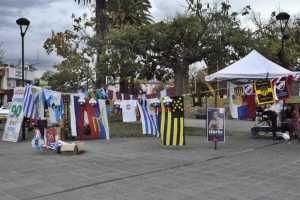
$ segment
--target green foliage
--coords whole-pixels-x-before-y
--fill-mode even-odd
[[[178,16],[172,20],[145,25],[137,28],[126,28],[119,32],[110,32],[108,47],[110,53],[105,53],[108,66],[113,63],[120,64],[110,69],[122,69],[122,65],[131,74],[143,78],[150,79],[154,77],[159,80],[167,81],[171,78],[175,78],[175,84],[178,95],[182,95],[184,86],[187,80],[188,66],[194,62],[204,59],[209,64],[209,71],[213,72],[240,58],[250,51],[247,44],[252,41],[249,38],[249,31],[242,29],[239,21],[236,15],[245,14],[248,7],[240,13],[230,11],[230,5],[223,3],[218,7],[208,8],[202,9],[203,6],[196,6],[197,9],[201,9],[199,12],[192,12],[188,15],[184,16]],[[137,73],[133,74],[123,62],[125,58],[130,60],[130,66]]]
[[[87,32],[89,27],[91,26],[90,21],[86,16],[81,17],[77,17],[73,16],[73,27],[71,30],[67,30],[63,32],[52,32],[52,36],[45,41],[44,47],[48,54],[53,53],[59,56],[63,59],[60,64],[55,66],[57,72],[50,77],[48,77],[49,85],[54,89],[62,90],[66,91],[71,90],[73,91],[79,88],[83,87],[84,82],[94,82],[94,70],[91,64],[90,64],[93,60],[93,55],[95,54],[95,50],[88,45],[88,41],[91,39]]]
[[[151,4],[149,0],[112,0],[107,3],[108,17],[110,28],[115,28],[120,29],[125,26],[131,25],[136,26],[140,26],[152,22],[152,18],[150,14]]]
[[[285,34],[287,34],[287,39],[283,42],[285,43],[284,48],[284,52],[283,63],[280,62],[279,55],[281,48],[281,43],[282,35],[281,31],[280,24],[276,19],[276,12],[273,12],[268,22],[264,24],[257,15],[253,15],[253,21],[256,26],[256,30],[252,34],[252,38],[253,42],[248,45],[252,48],[257,50],[270,59],[275,62],[287,68],[291,69],[297,65],[299,65],[298,61],[296,60],[300,58],[300,44],[299,40],[300,26],[300,22],[296,19],[293,18],[291,19]]]
[[[149,0],[121,0],[101,1],[102,6],[100,10],[97,6],[101,0],[96,0],[96,18],[88,19],[84,16],[77,18],[73,17],[74,22],[72,29],[57,33],[53,32],[51,37],[46,40],[44,46],[48,53],[54,53],[63,58],[62,62],[56,66],[58,72],[49,77],[49,83],[58,88],[60,83],[66,89],[74,89],[81,86],[84,81],[90,78],[91,84],[95,82],[95,74],[104,76],[120,77],[122,92],[127,92],[129,88],[134,86],[134,82],[143,79],[148,80],[154,78],[166,82],[173,78],[175,82],[177,95],[182,95],[188,79],[188,66],[194,62],[204,60],[208,65],[208,73],[212,73],[242,58],[254,48],[272,60],[279,63],[278,54],[281,47],[281,34],[279,24],[275,19],[277,13],[273,12],[270,19],[267,23],[263,23],[254,15],[253,20],[256,26],[256,31],[241,27],[240,17],[250,14],[251,6],[246,6],[240,10],[233,11],[230,4],[226,2],[212,4],[205,4],[200,0],[186,0],[187,5],[187,13],[170,20],[153,23],[149,12],[151,5]],[[289,38],[285,41],[286,45],[284,57],[288,67],[294,66],[300,56],[300,21],[292,20],[288,27]],[[97,29],[101,20],[101,25],[106,24],[105,36],[97,34],[93,36],[88,34],[90,28]],[[83,65],[87,58],[92,64],[95,57],[97,57],[97,63],[95,67]],[[75,1],[86,4],[93,2],[88,0]],[[100,21],[97,17],[100,11],[103,15]],[[207,88],[201,86],[197,88]]]

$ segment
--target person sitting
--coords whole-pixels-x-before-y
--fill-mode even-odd
[[[292,106],[290,111],[289,116],[290,117],[288,121],[289,127],[290,138],[292,139],[295,138],[293,139],[299,138],[299,128],[300,130],[299,123],[299,113],[295,107],[296,106]]]

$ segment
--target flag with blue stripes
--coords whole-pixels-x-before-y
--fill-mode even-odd
[[[26,85],[25,88],[24,98],[23,105],[23,109],[24,117],[31,118],[31,119],[36,117],[35,116],[37,111],[38,102],[39,98],[39,90],[31,85]]]
[[[142,126],[144,136],[145,135],[151,135],[157,137],[161,136],[160,135],[159,133],[158,122],[158,116],[155,112],[151,110],[150,104],[150,100],[142,99],[138,105],[139,111],[140,111]]]

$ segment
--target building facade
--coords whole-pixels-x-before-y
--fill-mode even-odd
[[[21,66],[17,66],[5,64],[1,65],[0,66],[0,106],[1,106],[12,100],[13,90],[15,87],[22,86],[22,68]],[[40,70],[38,70],[28,65],[25,66],[24,74],[24,78],[26,83],[33,83],[34,80],[39,79],[40,79],[43,74],[44,71]]]

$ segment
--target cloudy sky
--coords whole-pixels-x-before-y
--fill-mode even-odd
[[[19,28],[16,24],[16,19],[20,17],[25,17],[31,20],[30,27],[26,35],[25,46],[25,56],[26,62],[39,66],[42,68],[50,68],[60,60],[54,55],[47,55],[42,46],[46,38],[50,36],[52,30],[57,31],[62,31],[71,26],[72,23],[71,16],[73,12],[77,15],[81,15],[84,13],[90,13],[90,8],[82,5],[78,5],[72,0],[0,0],[0,42],[4,42],[5,56],[5,62],[10,63],[18,63],[21,55],[21,44]],[[273,10],[280,10],[288,12],[293,15],[299,14],[300,0],[229,0],[234,10],[239,10],[246,5],[250,5],[254,11],[260,13],[262,18],[268,18]],[[152,6],[151,12],[155,20],[160,20],[172,17],[178,13],[184,12],[185,8],[185,0],[151,0]],[[244,24],[249,24],[249,19],[243,19]],[[204,0],[204,2],[215,2],[219,0]]]

